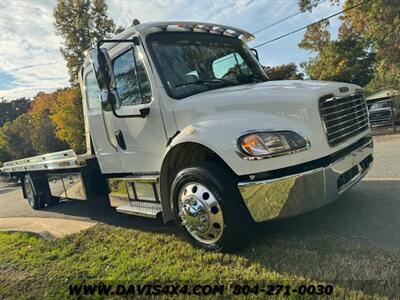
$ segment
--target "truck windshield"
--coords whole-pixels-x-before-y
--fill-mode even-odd
[[[232,86],[268,80],[261,67],[248,48],[241,40],[225,36],[205,33],[179,32],[164,32],[151,34],[147,40],[153,60],[155,63],[168,94],[173,98],[180,99],[191,95],[209,90]]]

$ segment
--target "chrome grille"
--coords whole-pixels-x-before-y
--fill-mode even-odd
[[[324,124],[328,140],[329,146],[335,146],[368,129],[369,125],[368,118],[368,114],[365,101],[363,94],[356,94],[345,97],[324,97],[320,99],[319,104],[320,113]]]

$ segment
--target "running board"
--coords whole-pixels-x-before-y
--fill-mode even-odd
[[[161,204],[159,203],[142,202],[136,201],[128,201],[130,202],[126,205],[120,206],[116,208],[117,212],[139,216],[151,218],[156,218],[158,214],[162,212]]]

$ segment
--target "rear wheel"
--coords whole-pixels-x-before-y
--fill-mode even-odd
[[[32,209],[37,210],[45,207],[46,201],[45,197],[37,192],[35,188],[34,182],[29,174],[26,174],[24,178],[24,190],[26,198],[27,199],[29,204],[32,208]]]
[[[249,236],[247,233],[250,223],[249,214],[241,199],[234,177],[231,171],[221,164],[212,162],[206,162],[195,166],[185,168],[178,173],[172,185],[171,196],[172,205],[175,222],[186,239],[195,245],[204,249],[212,251],[229,251],[237,249],[245,244]]]
[[[59,197],[55,197],[50,195],[48,195],[48,198],[46,202],[48,206],[51,206],[59,204],[60,200],[60,198]]]

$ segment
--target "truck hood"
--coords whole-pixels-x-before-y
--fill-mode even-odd
[[[271,81],[259,83],[255,83],[232,86],[220,89],[213,90],[188,97],[182,100],[189,100],[212,96],[224,97],[231,94],[240,97],[244,95],[247,98],[249,92],[253,93],[257,96],[261,96],[265,99],[271,92],[273,96],[277,92],[281,94],[283,93],[287,96],[293,95],[297,96],[301,93],[314,94],[321,94],[333,93],[336,95],[342,95],[338,88],[347,88],[354,93],[356,89],[361,89],[357,85],[339,82],[304,80],[282,80],[280,81]]]
[[[286,81],[273,81],[241,85],[213,90],[197,94],[191,96],[175,102],[173,109],[178,130],[182,129],[195,119],[205,115],[214,114],[223,111],[248,111],[262,112],[298,119],[300,115],[319,114],[318,107],[318,101],[320,97],[332,94],[336,96],[346,96],[355,93],[356,89],[360,89],[358,85],[336,82],[293,80],[288,80]],[[345,93],[340,92],[339,88],[347,88]]]

